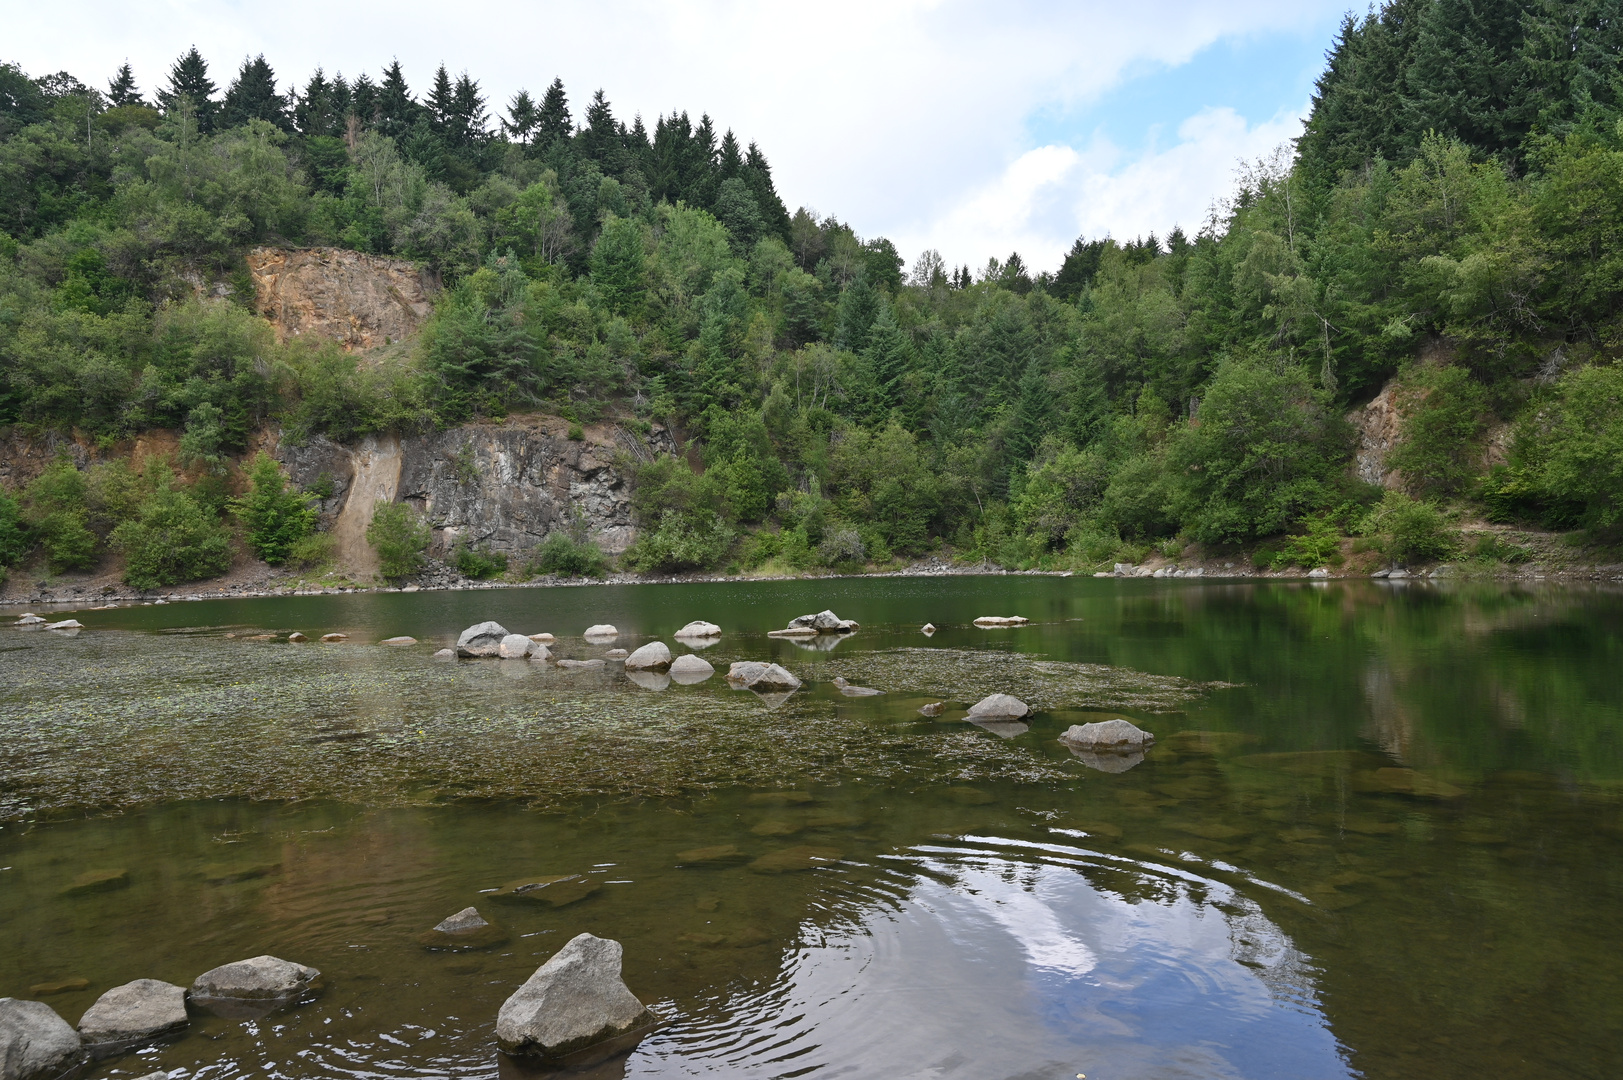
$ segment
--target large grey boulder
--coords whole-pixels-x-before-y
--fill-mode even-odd
[[[639,670],[662,671],[670,667],[672,658],[669,648],[662,642],[655,641],[638,648],[624,660],[627,671]]]
[[[76,1064],[82,1055],[80,1036],[52,1008],[42,1002],[0,997],[0,1080],[52,1080]]]
[[[544,964],[504,1003],[498,1014],[496,1030],[499,1047],[509,1055],[546,1059],[558,1059],[607,1041],[622,1038],[656,1023],[656,1018],[626,986],[621,977],[622,945],[584,932],[574,938]]]
[[[522,659],[528,657],[537,646],[529,637],[517,634],[508,634],[503,637],[498,645],[498,655],[504,659]]]
[[[617,637],[619,632],[616,627],[611,624],[594,624],[586,629],[583,636],[588,639],[607,639]]]
[[[687,637],[698,638],[707,638],[720,636],[722,632],[719,625],[701,620],[696,620],[687,624],[676,632],[674,636],[681,638]]]
[[[848,628],[848,621],[842,619],[830,610],[826,609],[818,614],[801,616],[791,620],[789,624],[789,628],[807,628],[816,630],[820,632],[839,632]],[[855,628],[855,623],[849,623],[850,628]]]
[[[500,655],[501,642],[508,636],[508,631],[500,624],[494,621],[486,621],[470,627],[462,632],[456,643],[456,652],[459,657],[476,658],[496,657]]]
[[[105,1057],[183,1032],[189,1024],[183,987],[153,979],[140,979],[108,990],[82,1015],[78,1033],[92,1057]]]
[[[731,664],[725,678],[731,683],[735,683],[741,686],[746,686],[770,666],[767,662],[751,661],[738,661]]]
[[[192,1003],[221,1015],[232,1016],[261,1015],[320,989],[321,972],[312,967],[287,961],[267,954],[219,966],[204,973],[194,980],[190,991]]]
[[[777,664],[769,664],[744,683],[749,689],[759,692],[782,691],[792,691],[801,687],[801,681],[791,673]]]
[[[1128,751],[1140,750],[1154,743],[1154,735],[1139,728],[1125,719],[1118,719],[1071,726],[1059,738],[1070,746],[1094,749]]]
[[[1010,695],[1006,694],[995,694],[982,699],[969,709],[967,717],[971,720],[1014,719],[1026,716],[1030,711],[1029,705]]]
[[[670,679],[680,684],[691,685],[706,680],[714,674],[714,666],[697,655],[685,654],[672,661],[669,670]]]

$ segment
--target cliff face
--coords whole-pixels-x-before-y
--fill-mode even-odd
[[[552,417],[515,417],[503,424],[472,424],[425,435],[370,438],[348,447],[318,437],[298,446],[282,441],[274,451],[295,482],[306,487],[329,478],[334,494],[321,505],[325,525],[334,531],[340,563],[355,572],[368,573],[377,568],[363,533],[377,501],[409,501],[433,528],[432,556],[445,557],[460,539],[521,559],[552,532],[580,528],[607,553],[619,554],[634,540],[629,487],[615,459],[647,460],[653,453],[675,450],[669,432],[657,426],[645,438],[613,424],[587,425],[579,442],[567,438],[568,422]]]
[[[336,341],[351,350],[363,350],[401,340],[414,333],[431,311],[433,295],[440,290],[437,277],[409,262],[332,248],[290,250],[261,247],[250,252],[246,260],[255,285],[257,310],[274,325],[279,340],[312,335]]]

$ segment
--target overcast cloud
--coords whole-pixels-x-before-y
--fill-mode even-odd
[[[244,56],[263,52],[284,82],[302,82],[317,65],[353,76],[399,58],[415,91],[425,87],[438,63],[474,74],[499,108],[521,86],[537,92],[561,76],[576,109],[601,85],[620,116],[703,111],[768,153],[784,202],[835,214],[865,236],[889,235],[910,260],[926,246],[974,267],[1018,249],[1036,267],[1053,267],[1078,234],[1128,236],[1199,226],[1212,202],[1228,192],[1237,160],[1257,158],[1295,134],[1342,3],[1269,0],[975,4],[924,0],[836,0],[803,5],[690,0],[652,2],[424,4],[417,0],[261,3],[177,0],[133,4],[76,0],[46,5],[4,0],[5,58],[36,74],[63,69],[100,86],[127,56],[148,93],[180,52],[195,42],[223,86]]]

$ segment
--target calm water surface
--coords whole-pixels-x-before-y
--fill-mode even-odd
[[[0,632],[0,995],[45,999],[72,1023],[108,987],[143,976],[187,984],[205,968],[265,951],[322,968],[329,988],[316,1002],[251,1023],[198,1019],[182,1041],[98,1064],[91,1077],[497,1077],[493,1019],[503,999],[569,937],[586,930],[625,943],[627,984],[669,1022],[601,1076],[1075,1077],[1614,1077],[1623,1043],[1623,596],[1542,588],[1134,581],[1008,577],[542,589],[215,601],[78,613],[83,633]],[[700,617],[723,625],[710,662],[774,658],[807,682],[785,702],[763,700],[716,677],[694,687],[517,662],[433,662],[429,654],[483,618],[559,636],[556,657],[602,655],[578,636],[588,623],[614,622],[629,649]],[[1126,772],[1103,771],[1055,741],[1069,723],[1123,716],[1158,734],[1156,749]],[[507,942],[479,953],[426,952],[416,936],[469,903],[506,929]],[[864,626],[826,651],[764,637],[790,617],[828,607]],[[582,874],[592,885],[566,906],[502,904],[489,891],[537,874]],[[1029,724],[975,726],[962,719],[968,703],[997,690],[1034,704]],[[1032,627],[986,631],[969,625],[977,614],[1026,614]],[[349,633],[342,645],[255,639],[289,631]],[[80,875],[123,870],[120,888],[74,891]],[[833,677],[887,691],[876,698],[843,697]],[[405,649],[374,644],[397,633],[421,639]],[[79,977],[85,990],[34,989]]]

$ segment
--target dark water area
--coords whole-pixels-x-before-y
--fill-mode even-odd
[[[211,966],[267,952],[323,969],[327,988],[317,1000],[254,1022],[197,1017],[183,1040],[96,1064],[89,1077],[512,1077],[494,1048],[495,1011],[539,963],[582,930],[623,942],[626,981],[667,1023],[595,1076],[1172,1077],[1612,1077],[1623,1054],[1623,595],[1552,587],[1186,582],[997,577],[530,589],[213,601],[76,613],[82,633],[0,631],[0,995],[45,1000],[72,1023],[107,988],[144,976],[185,985]],[[557,634],[554,656],[589,659],[609,648],[578,636],[589,623],[613,622],[630,649],[697,619],[719,622],[725,635],[702,653],[719,674],[691,687],[517,661],[432,661],[464,626],[492,617],[515,632]],[[1157,746],[1125,772],[1101,771],[1056,740],[1067,725],[1120,715],[1157,734]],[[470,903],[504,929],[504,943],[468,954],[424,951],[417,935]],[[736,659],[775,659],[806,682],[783,703],[729,688],[720,675]],[[807,649],[765,633],[826,606],[863,627]],[[562,907],[491,896],[505,882],[554,873],[583,876]],[[1035,706],[1025,724],[969,724],[966,706],[1000,690]],[[1024,614],[1032,626],[988,631],[969,625],[981,614]],[[286,644],[290,632],[350,634],[340,644]],[[836,675],[886,693],[853,699],[832,685]],[[420,639],[408,648],[375,644],[398,633]],[[77,977],[85,989],[35,989]]]

